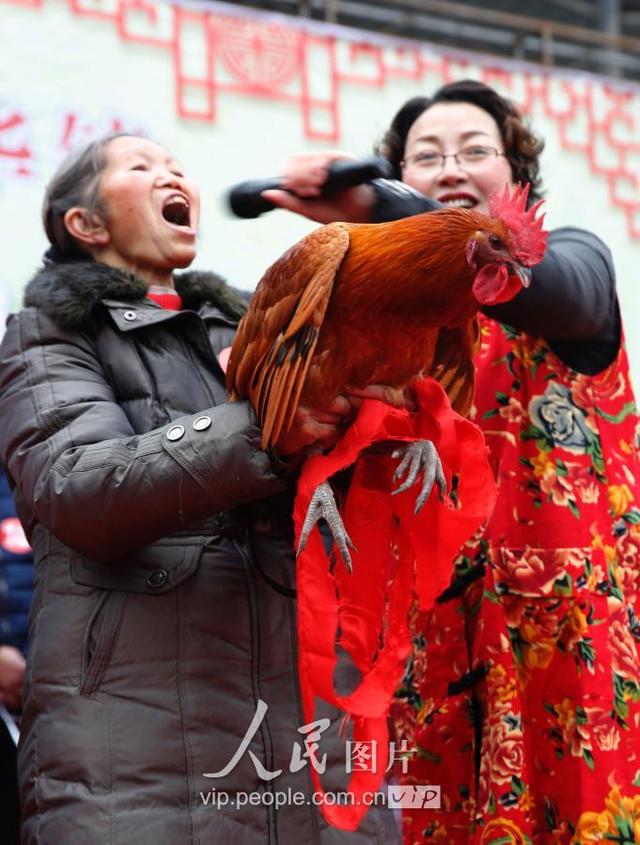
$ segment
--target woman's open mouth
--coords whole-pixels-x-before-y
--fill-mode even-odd
[[[478,200],[470,194],[455,192],[457,193],[448,193],[437,198],[439,202],[448,207],[455,208],[461,208],[470,209],[478,205]]]
[[[186,228],[190,228],[190,205],[187,199],[183,195],[175,194],[167,198],[162,207],[162,217],[169,223],[175,226]]]

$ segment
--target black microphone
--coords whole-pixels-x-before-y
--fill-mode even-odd
[[[392,178],[392,165],[384,157],[371,157],[359,160],[339,160],[329,166],[326,181],[322,188],[322,197],[379,178]],[[260,180],[250,180],[238,184],[229,190],[227,197],[230,209],[236,216],[247,219],[255,218],[261,214],[273,210],[277,206],[260,195],[262,191],[282,188],[282,179],[276,177]]]

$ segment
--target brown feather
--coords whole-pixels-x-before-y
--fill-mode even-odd
[[[263,426],[263,449],[276,442],[286,421],[288,426],[294,416],[307,372],[318,341],[318,337],[339,267],[349,246],[348,225],[337,223],[316,230],[291,249],[269,269],[259,284],[248,312],[240,323],[230,358],[227,381],[232,399],[247,396],[255,407]]]

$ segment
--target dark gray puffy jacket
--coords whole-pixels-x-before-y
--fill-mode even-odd
[[[260,430],[247,402],[228,404],[217,354],[231,343],[243,303],[217,277],[186,273],[176,283],[186,310],[165,311],[146,298],[142,280],[104,265],[89,262],[45,267],[26,288],[25,310],[10,319],[0,354],[0,454],[14,486],[17,509],[33,545],[36,568],[27,692],[20,755],[24,845],[255,845],[259,843],[343,845],[397,841],[389,814],[371,811],[356,834],[329,829],[312,803],[308,767],[289,772],[292,749],[302,722],[297,674],[294,568],[287,506],[274,497],[287,487],[260,447]],[[235,753],[262,699],[269,709],[248,750],[269,770],[283,769],[283,775],[265,784],[247,752],[225,778],[210,780],[202,774],[222,770]],[[344,737],[337,737],[337,719],[320,747],[330,755],[326,788],[336,788],[344,775]],[[274,809],[275,793],[302,793],[304,802]],[[206,800],[212,787],[230,802],[224,807]],[[254,803],[236,807],[239,792],[254,792]]]

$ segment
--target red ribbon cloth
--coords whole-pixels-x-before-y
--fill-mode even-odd
[[[363,794],[379,790],[390,757],[387,718],[393,696],[402,677],[411,644],[408,616],[414,595],[422,609],[428,609],[450,582],[453,560],[461,545],[487,520],[495,500],[495,485],[487,459],[484,440],[479,428],[454,412],[440,383],[424,378],[416,386],[419,411],[413,413],[396,409],[374,399],[363,402],[356,420],[330,454],[308,459],[299,479],[294,515],[297,541],[311,496],[318,485],[342,469],[355,463],[354,473],[341,513],[347,531],[357,549],[352,552],[353,572],[350,576],[340,558],[331,573],[319,531],[315,527],[297,563],[299,663],[305,721],[313,722],[316,697],[340,709],[353,720],[352,742],[374,743],[378,761],[371,771],[352,771],[348,785],[350,804],[321,803],[321,811],[329,823],[344,830],[355,830],[370,806]],[[421,479],[408,491],[392,497],[389,492],[400,484],[391,478],[399,462],[388,453],[360,455],[370,444],[382,441],[410,441],[430,439],[436,447],[451,491],[452,476],[459,473],[458,506],[449,501],[441,502],[436,486],[419,515],[413,513]],[[339,696],[333,688],[337,644],[347,651],[363,677],[351,695]],[[324,794],[318,773],[312,765],[311,772],[316,792]]]

